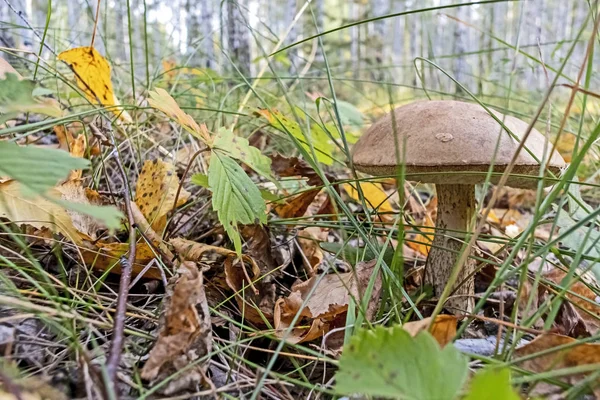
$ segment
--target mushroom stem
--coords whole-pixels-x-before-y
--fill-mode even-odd
[[[433,285],[435,296],[440,296],[444,290],[460,255],[460,251],[464,243],[465,233],[468,229],[472,217],[475,210],[475,197],[473,185],[438,184],[436,187],[438,204],[435,237],[428,255],[425,278],[425,283]],[[473,260],[469,259],[459,272],[453,288],[452,297],[445,305],[458,313],[471,311],[473,307],[474,279],[471,275],[475,266]]]

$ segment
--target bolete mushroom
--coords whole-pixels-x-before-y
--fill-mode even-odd
[[[384,116],[374,123],[355,145],[353,151],[353,164],[358,171],[377,176],[397,174],[401,161],[409,180],[435,184],[438,204],[435,236],[427,260],[425,282],[432,284],[436,297],[442,294],[456,262],[475,209],[474,185],[485,182],[487,172],[492,164],[494,172],[504,172],[518,148],[519,142],[504,129],[481,105],[455,101],[421,101],[396,108],[393,112]],[[531,154],[539,160],[546,159],[548,169],[555,174],[566,164],[558,153],[550,154],[545,137],[534,128],[525,141],[525,146],[531,153],[523,148],[519,154],[506,185],[519,188],[537,188],[538,181],[525,176],[539,176],[540,164]],[[459,272],[451,298],[446,305],[459,312],[471,309],[473,304],[474,284],[473,274],[474,264],[470,259]],[[516,137],[522,138],[529,124],[516,118],[492,111]],[[493,174],[490,183],[498,183],[501,174]]]

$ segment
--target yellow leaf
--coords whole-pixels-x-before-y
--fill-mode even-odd
[[[176,102],[169,94],[168,92],[161,88],[156,88],[155,92],[150,90],[148,102],[150,106],[161,111],[171,118],[175,120],[193,135],[207,143],[210,141],[209,135],[205,127],[198,125],[191,116],[183,111]]]
[[[81,238],[70,217],[66,210],[62,207],[40,196],[34,197],[24,196],[21,191],[22,187],[18,182],[11,180],[0,184],[0,217],[6,218],[15,223],[22,224],[27,224],[39,229],[48,228],[55,232],[59,232],[77,244],[81,244]],[[60,198],[61,194],[53,187],[47,194],[56,198]]]
[[[432,218],[427,214],[423,220],[423,225],[420,229],[421,233],[416,233],[412,239],[406,242],[409,247],[423,255],[428,255],[435,231],[435,224]]]
[[[86,95],[90,102],[95,103],[99,102],[104,106],[114,106],[119,104],[117,99],[114,94],[111,79],[111,68],[107,60],[93,47],[78,47],[62,52],[58,55],[58,59],[64,61],[72,68],[75,73],[78,86]],[[127,122],[131,122],[131,117],[125,111],[112,107],[111,111]]]
[[[82,253],[85,264],[95,269],[104,271],[108,270],[112,273],[121,274],[120,258],[127,255],[130,248],[129,243],[107,243],[99,240],[93,248],[82,249]],[[145,268],[155,257],[153,250],[146,242],[142,241],[136,244],[136,251],[135,260],[132,269],[132,273],[136,275],[140,274]],[[161,272],[157,267],[152,266],[143,274],[144,278],[153,279],[161,279]]]
[[[367,182],[360,182],[360,187],[364,196],[367,206],[372,209],[376,209],[380,213],[393,213],[395,211],[391,205],[388,194],[384,191],[379,183]],[[360,195],[357,189],[352,184],[345,184],[344,189],[351,198],[360,203],[361,202]]]
[[[154,231],[160,234],[166,225],[167,215],[174,207],[184,204],[190,196],[189,192],[182,188],[179,194],[176,205],[174,204],[176,195],[180,182],[174,165],[157,159],[153,161],[146,161],[143,166],[142,170],[137,182],[135,202],[146,219],[151,225]]]

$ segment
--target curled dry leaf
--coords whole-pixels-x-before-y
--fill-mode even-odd
[[[95,191],[87,188],[84,188],[81,181],[77,180],[70,180],[55,188],[61,193],[61,199],[75,203],[90,205],[102,205],[99,194]],[[73,224],[80,233],[84,239],[92,240],[96,239],[97,232],[103,225],[97,220],[89,215],[80,213],[72,210],[66,210],[71,218]]]
[[[344,316],[348,309],[348,305],[352,296],[359,305],[362,300],[364,293],[374,272],[376,259],[369,262],[357,264],[355,271],[341,274],[331,274],[321,277],[315,276],[304,282],[298,283],[292,286],[292,293],[286,298],[279,299],[275,305],[274,326],[276,330],[276,335],[292,343],[306,342],[318,338],[333,329],[342,326],[345,320]],[[376,311],[382,287],[381,275],[378,271],[366,312],[366,317],[370,320]],[[288,336],[286,332],[297,313],[299,313],[300,317]]]
[[[183,368],[188,367],[187,371],[171,380],[162,392],[165,394],[171,394],[184,389],[193,389],[199,384],[206,380],[204,363],[198,363],[193,368],[189,368],[190,364],[209,354],[212,348],[212,339],[211,320],[203,283],[203,272],[199,271],[194,262],[184,261],[180,267],[175,282],[170,284],[167,290],[167,294],[165,311],[161,317],[158,338],[141,373],[142,378],[154,382],[160,381],[172,375]]]
[[[319,186],[323,184],[322,180],[312,167],[305,161],[296,157],[285,157],[279,154],[275,154],[270,157],[272,161],[271,167],[274,173],[281,177],[290,177],[297,176],[307,178],[308,185],[313,186]]]
[[[314,270],[320,265],[324,257],[323,252],[318,242],[326,242],[328,235],[328,229],[324,229],[316,226],[314,227],[309,227],[298,231],[298,243],[302,249],[304,262],[309,264],[304,266],[310,276],[314,275]]]
[[[536,373],[540,373],[550,371],[556,371],[562,369],[595,364],[600,366],[600,344],[592,344],[588,343],[580,344],[575,344],[577,340],[566,336],[554,334],[544,334],[524,346],[516,349],[514,357],[519,358],[532,355],[555,348],[560,346],[572,344],[573,346],[546,354],[542,355],[520,362],[518,366],[526,370]],[[544,398],[560,398],[563,389],[545,382],[540,382],[535,386],[533,395],[544,396]],[[559,378],[562,381],[572,385],[577,384],[594,372],[590,371],[566,376]],[[597,377],[587,385],[594,391],[596,398],[600,398],[600,379]]]
[[[431,334],[442,347],[451,342],[456,335],[456,330],[457,320],[456,316],[450,315],[437,315],[430,330]],[[412,336],[416,336],[419,332],[427,330],[427,329],[431,323],[431,316],[422,320],[405,323],[402,327]]]
[[[177,204],[174,204],[180,181],[177,175],[175,165],[156,159],[152,161],[146,161],[143,166],[137,183],[136,190],[135,202],[154,231],[161,233],[165,226],[167,219],[167,215],[172,209],[185,203],[191,194],[182,188],[177,199]]]

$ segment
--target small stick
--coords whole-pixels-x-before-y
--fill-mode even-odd
[[[114,322],[112,343],[111,341],[110,351],[106,366],[109,380],[113,385],[116,390],[115,382],[118,366],[121,356],[124,338],[125,315],[133,263],[135,262],[136,248],[136,233],[135,222],[131,206],[130,194],[126,184],[123,193],[129,226],[129,251],[128,258],[121,257],[121,275],[117,300],[116,312]],[[126,172],[122,164],[121,159],[117,156],[115,159],[125,183],[128,181]],[[114,135],[111,135],[112,143],[115,149],[117,148]]]
[[[99,17],[100,6],[101,0],[97,0],[97,4],[96,13],[95,17],[94,24],[91,41],[90,46],[90,47],[94,47],[95,38],[96,36],[97,28]]]

